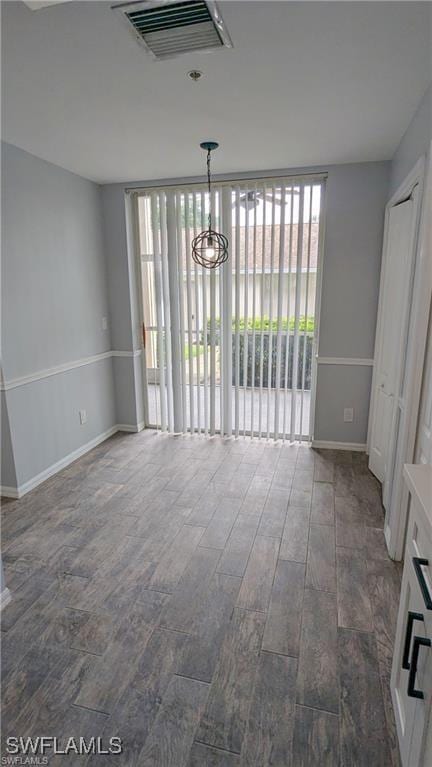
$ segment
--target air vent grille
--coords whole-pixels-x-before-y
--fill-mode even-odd
[[[219,47],[232,45],[215,3],[202,0],[189,0],[181,2],[137,2],[114,6],[115,10],[121,12],[128,24],[132,25],[135,34],[139,41],[157,58],[166,58],[193,51],[214,49]]]
[[[175,27],[183,27],[189,25],[193,25],[202,22],[212,22],[212,18],[205,2],[199,0],[195,2],[182,2],[171,5],[126,13],[134,27],[142,34],[157,32]]]

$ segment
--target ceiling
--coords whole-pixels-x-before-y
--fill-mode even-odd
[[[191,176],[202,173],[205,161],[198,144],[203,139],[216,139],[221,146],[213,161],[213,172],[218,173],[389,159],[400,141],[431,78],[431,4],[426,2],[219,2],[219,6],[235,47],[155,62],[136,41],[106,2],[67,2],[32,11],[22,2],[2,2],[3,60],[3,139],[32,153],[100,183]],[[185,74],[196,67],[205,75],[194,84]]]

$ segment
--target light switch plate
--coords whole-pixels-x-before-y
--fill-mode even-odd
[[[344,408],[344,422],[353,422],[354,418],[354,409],[352,408]]]
[[[106,317],[102,317],[102,330],[106,331],[108,328],[108,318]]]
[[[80,424],[83,425],[86,423],[87,423],[87,414],[86,410],[80,410],[79,412]]]

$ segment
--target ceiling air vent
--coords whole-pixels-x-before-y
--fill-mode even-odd
[[[200,0],[192,0],[180,2],[173,2],[169,0],[124,3],[112,6],[133,29],[135,35],[139,42],[158,59],[168,58],[195,51],[205,51],[226,46],[233,46],[215,2]]]

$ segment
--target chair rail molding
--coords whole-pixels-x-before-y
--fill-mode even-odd
[[[141,356],[141,349],[129,351],[123,351],[111,350],[100,353],[40,370],[34,373],[8,380],[2,380],[0,383],[0,391],[5,391],[19,387],[69,371],[84,366],[97,363],[106,359],[117,357],[122,357],[133,358]]]
[[[338,365],[345,366],[343,365],[351,366],[349,365],[360,366],[373,366],[374,360],[370,358],[341,357],[329,357],[321,356],[317,355],[316,360],[318,365]]]

